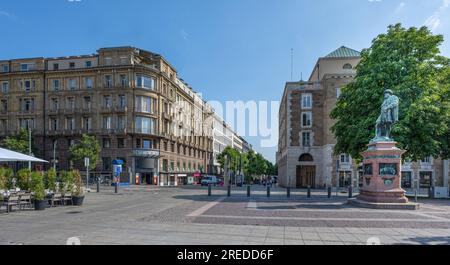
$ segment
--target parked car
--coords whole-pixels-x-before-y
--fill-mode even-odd
[[[219,182],[217,178],[218,177],[212,176],[208,176],[204,177],[201,181],[201,186],[206,186],[211,185],[215,186],[219,184]]]

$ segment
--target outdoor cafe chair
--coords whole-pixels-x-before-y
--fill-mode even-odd
[[[9,213],[12,209],[13,206],[18,206],[20,211],[20,205],[19,200],[20,200],[18,195],[10,195],[9,197],[5,199],[4,204],[5,205],[7,209],[7,213]]]
[[[66,202],[66,201],[71,203],[69,204],[72,204],[72,194],[70,193],[64,193],[62,197],[62,199],[63,205],[67,205]]]
[[[32,202],[32,198],[31,193],[23,193],[23,194],[19,196],[19,209],[21,209],[23,205],[24,207],[27,206],[29,208],[33,208]]]
[[[54,207],[55,206],[55,202],[62,206],[63,204],[63,195],[60,193],[54,193],[51,198],[50,200],[51,204],[51,207]]]

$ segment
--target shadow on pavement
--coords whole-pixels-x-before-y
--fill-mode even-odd
[[[450,245],[450,237],[448,236],[444,236],[440,237],[420,237],[408,238],[407,240],[411,242],[410,244],[430,245]],[[409,243],[398,243],[394,245],[404,245]]]

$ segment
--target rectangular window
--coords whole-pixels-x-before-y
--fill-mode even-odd
[[[350,161],[350,156],[347,154],[341,154],[340,157],[340,162],[343,163],[349,163]]]
[[[427,188],[431,187],[432,181],[432,172],[421,171],[419,175],[420,177],[420,188]]]
[[[111,140],[108,138],[103,138],[103,148],[110,148],[111,146]]]
[[[156,122],[156,120],[152,118],[144,117],[137,116],[135,121],[135,125],[137,132],[137,133],[150,134],[155,134]]]
[[[310,94],[302,94],[302,108],[305,109],[311,109],[312,107],[312,95]]]
[[[125,139],[123,138],[117,138],[118,148],[125,148]]]
[[[143,149],[151,149],[153,148],[152,141],[150,140],[143,140]]]
[[[26,92],[30,92],[31,90],[31,82],[30,80],[26,80],[24,83],[24,88]]]
[[[120,107],[122,109],[126,107],[126,96],[124,95],[119,95],[119,109]]]
[[[59,64],[58,63],[54,63],[53,66],[53,70],[56,70],[54,71],[59,70]]]
[[[67,117],[66,120],[66,129],[69,130],[75,130],[75,119],[72,117]]]
[[[421,163],[428,164],[432,163],[431,162],[431,156],[429,156],[421,160]]]
[[[27,64],[21,64],[20,68],[21,66],[20,70],[21,68],[21,71],[29,71],[29,65]]]
[[[83,120],[83,129],[86,130],[91,130],[92,126],[91,128],[91,118],[89,117],[84,117]]]
[[[107,95],[108,96],[104,96],[103,99],[103,106],[106,108],[110,108],[111,106],[111,96]]]
[[[57,131],[59,127],[59,123],[57,118],[50,118],[50,130]]]
[[[156,81],[154,78],[147,76],[141,75],[137,75],[136,78],[136,87],[138,87],[153,90],[155,89],[155,85]]]
[[[312,112],[303,112],[302,115],[302,126],[305,127],[311,127],[312,125]]]
[[[86,68],[91,68],[92,66],[92,62],[90,61],[86,61],[85,64]]]
[[[2,85],[2,93],[6,93],[5,94],[9,92],[9,83],[7,82],[3,82]]]
[[[69,65],[70,70],[71,69],[75,69],[75,62],[70,62]]]
[[[83,107],[84,109],[88,109],[88,111],[91,107],[91,97],[87,96],[88,97],[84,97]]]
[[[77,86],[77,84],[76,79],[69,79],[68,83],[70,91],[71,90],[76,90]]]
[[[67,108],[71,110],[75,109],[75,99],[74,97],[70,97],[68,98],[67,99]]]
[[[412,172],[408,171],[404,171],[402,172],[401,187],[404,188],[412,188]]]
[[[128,64],[128,58],[126,57],[120,57],[120,63],[121,65],[125,65]]]
[[[373,168],[372,164],[364,164],[364,175],[371,176],[373,175]]]
[[[2,70],[3,73],[5,73],[9,72],[9,65],[3,65]]]
[[[56,80],[58,79],[54,80],[53,81],[53,90],[58,91],[60,88],[60,80]]]
[[[8,111],[8,101],[6,99],[2,99],[1,102],[1,110],[4,114],[5,113]]]
[[[57,111],[59,108],[59,102],[57,98],[52,98],[51,101],[51,108],[53,111]]]
[[[341,94],[341,89],[340,88],[336,88],[336,98],[339,98]]]
[[[310,132],[303,132],[302,135],[302,146],[305,147],[310,147],[311,145]]]
[[[93,87],[93,79],[91,78],[85,78],[85,85],[87,89],[92,89]]]
[[[112,129],[112,120],[110,116],[107,116],[103,117],[103,129]]]
[[[118,116],[117,125],[118,128],[116,129],[123,130],[125,129],[125,117],[127,116]]]
[[[156,105],[156,99],[154,99],[150,97],[141,96],[137,96],[136,99],[136,111],[139,112],[150,113],[154,113],[154,111],[156,108],[155,103]]]
[[[121,86],[124,87],[128,87],[128,80],[127,75],[123,74],[119,76],[121,77],[120,78]]]
[[[106,75],[105,78],[105,86],[108,88],[112,88],[113,84],[112,76],[110,75]]]
[[[102,165],[103,171],[111,171],[112,169],[112,161],[110,157],[102,157]]]
[[[108,66],[112,65],[112,58],[107,57],[107,58],[104,59],[104,62],[106,66]]]

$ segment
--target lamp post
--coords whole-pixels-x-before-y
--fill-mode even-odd
[[[27,122],[28,124],[28,139],[29,151],[29,155],[32,156],[31,143],[31,121],[29,118]],[[28,162],[28,167],[31,172],[31,161]]]
[[[56,150],[57,140],[54,140],[53,145],[53,168],[55,172],[56,170]]]

